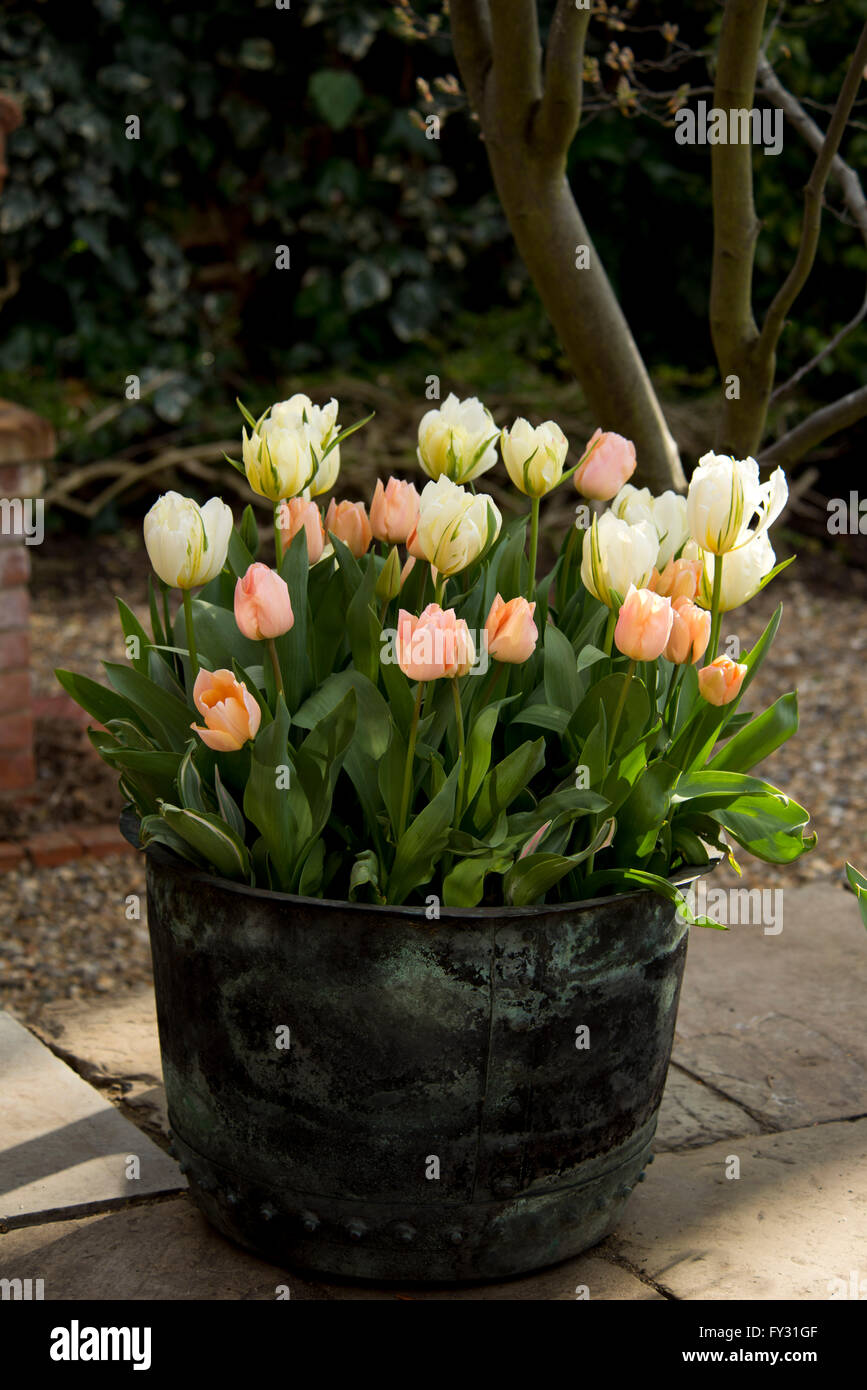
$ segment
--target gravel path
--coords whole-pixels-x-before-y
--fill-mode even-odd
[[[800,695],[800,732],[758,771],[810,809],[819,838],[817,850],[794,865],[776,869],[741,855],[742,881],[725,865],[715,873],[713,884],[772,887],[840,876],[847,857],[867,870],[867,730],[864,667],[867,656],[867,575],[825,553],[805,555],[750,604],[723,621],[723,637],[735,632],[745,650],[754,642],[780,599],[785,613],[774,648],[753,687],[758,703],[766,704],[795,687]],[[38,871],[18,870],[0,876],[0,1004],[25,1019],[36,1018],[44,1004],[58,999],[96,997],[140,983],[150,978],[142,861],[126,856],[115,859],[86,861]],[[53,667],[67,665],[99,678],[103,655],[122,660],[123,650],[114,599],[117,592],[139,610],[145,599],[138,533],[87,541],[55,542],[37,556],[34,589],[34,683],[38,697],[56,694]],[[39,730],[45,754],[40,771],[46,793],[40,805],[18,811],[18,829],[55,829],[66,821],[109,821],[120,807],[112,776],[91,752],[79,725],[54,719]],[[126,918],[125,898],[141,894],[141,920]],[[86,565],[85,601],[77,585]]]

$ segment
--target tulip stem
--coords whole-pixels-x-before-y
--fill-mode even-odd
[[[624,683],[618,701],[609,733],[606,754],[605,768],[606,774],[614,748],[615,740],[623,710],[636,666],[636,659],[631,659],[625,675]]]
[[[283,551],[281,529],[279,519],[279,504],[277,509],[275,509],[274,526],[276,569],[279,575],[281,567],[283,555]]]
[[[720,607],[722,576],[723,555],[718,553],[714,558],[714,573],[711,611],[712,617],[710,638],[708,646],[709,656],[709,662],[713,661],[717,654],[721,616]]]
[[[617,619],[617,612],[612,608],[609,611],[605,629],[604,644],[604,650],[606,655],[610,657],[612,654],[614,631]]]
[[[189,589],[182,589],[187,641],[192,682],[194,682],[199,672],[199,667],[195,643],[191,604],[191,594]]]
[[[495,661],[491,661],[492,669],[488,681],[483,689],[479,702],[479,708],[482,709],[489,703],[493,694],[503,667],[503,663]]]
[[[532,602],[535,598],[536,578],[536,570],[540,508],[540,497],[531,497],[530,524],[529,571],[529,589],[528,598]]]
[[[446,576],[437,571],[437,576],[435,581],[434,598],[434,603],[441,607],[448,576]]]
[[[274,640],[273,638],[267,638],[267,645],[271,661],[274,674],[276,690],[277,695],[284,694],[284,688],[281,670]]]
[[[416,742],[422,699],[424,692],[424,682],[418,681],[414,708],[410,730],[401,801],[397,838],[399,842],[405,831],[410,802],[413,777],[413,768]]]
[[[462,813],[462,803],[465,766],[465,737],[461,698],[458,680],[455,676],[450,682],[454,701],[458,747],[459,765],[458,780],[456,796],[454,824],[456,828],[459,826]]]

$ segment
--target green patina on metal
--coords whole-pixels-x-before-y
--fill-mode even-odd
[[[247,889],[191,868],[157,846],[147,850],[149,912],[161,1043],[173,1141],[201,1210],[228,1236],[287,1266],[379,1280],[459,1281],[513,1275],[569,1257],[599,1241],[612,1229],[647,1163],[670,1056],[687,937],[671,903],[645,892],[593,902],[519,909],[447,910],[432,924],[419,909],[333,903]],[[576,1047],[579,1028],[589,1029],[589,1048]],[[276,1046],[280,1027],[289,1030],[289,1048]]]

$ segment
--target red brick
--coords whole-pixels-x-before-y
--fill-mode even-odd
[[[27,851],[35,867],[47,867],[56,866],[77,858],[81,856],[81,847],[72,836],[62,832],[48,832],[32,837],[27,843]]]
[[[77,840],[85,854],[91,857],[102,857],[119,853],[135,853],[133,846],[122,837],[118,825],[113,822],[100,825],[69,828],[71,835]]]
[[[29,629],[15,632],[0,632],[0,672],[25,669],[29,666],[30,650],[30,640]]]
[[[24,860],[25,856],[24,846],[20,842],[2,841],[0,845],[0,874],[14,868]]]
[[[3,753],[0,757],[0,791],[9,791],[30,788],[36,781],[35,761],[31,749],[15,753]]]
[[[32,714],[28,710],[24,713],[7,714],[0,719],[0,750],[26,750],[32,746],[34,729]]]
[[[30,557],[28,548],[21,544],[16,546],[4,547],[0,552],[0,589],[13,588],[27,583],[30,570]]]
[[[25,670],[11,672],[0,672],[0,713],[23,710],[30,707],[30,697],[31,691],[29,673]]]
[[[7,465],[21,461],[44,460],[53,456],[56,445],[55,434],[50,424],[35,413],[3,398],[0,402],[0,461]]]
[[[29,595],[26,587],[17,588],[4,590],[0,604],[0,630],[6,631],[23,629],[27,627],[29,619]]]

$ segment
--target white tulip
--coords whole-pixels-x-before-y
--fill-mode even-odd
[[[751,599],[762,586],[762,581],[776,565],[776,557],[767,532],[761,532],[745,543],[726,553],[723,559],[719,612],[728,612]],[[688,558],[700,558],[704,565],[695,602],[706,609],[711,609],[714,576],[717,559],[711,552],[700,552],[690,542]]]
[[[659,551],[655,566],[661,571],[682,547],[689,535],[686,498],[672,491],[666,491],[655,498],[647,487],[639,489],[628,483],[623,486],[612,500],[610,508],[614,515],[632,525],[644,521],[653,525],[659,540]]]
[[[315,406],[307,395],[297,394],[287,400],[274,404],[247,437],[246,429],[242,433],[242,457],[248,482],[255,492],[275,502],[299,495],[318,495],[332,488],[339,474],[340,462],[339,444],[326,453],[337,433],[338,402],[333,398],[325,407]]]
[[[489,412],[475,396],[461,401],[452,392],[440,408],[426,412],[419,424],[417,456],[425,473],[434,480],[444,476],[456,483],[471,481],[495,465],[497,458],[495,443],[498,431]]]
[[[708,453],[700,461],[694,472],[688,489],[687,506],[690,534],[701,549],[717,554],[725,554],[765,531],[781,512],[789,495],[783,470],[777,468],[765,485],[760,482],[759,467],[755,459],[736,460],[730,457]],[[754,516],[758,519],[754,528],[749,529]]]
[[[561,479],[568,449],[568,442],[562,430],[556,422],[549,420],[534,429],[525,418],[519,417],[509,430],[503,429],[500,436],[501,453],[511,481],[523,493],[531,497],[541,497],[551,491]]]
[[[173,588],[189,589],[206,584],[221,571],[225,563],[233,522],[231,509],[219,498],[213,497],[201,507],[192,499],[171,491],[158,498],[145,517],[143,526],[146,548],[153,568],[162,581]]]
[[[594,519],[589,534],[585,534],[580,575],[586,589],[609,608],[620,607],[631,585],[638,589],[646,587],[658,556],[659,542],[655,526],[645,519],[631,525],[608,510],[600,517]]]
[[[431,563],[441,574],[452,575],[466,568],[499,534],[502,520],[500,512],[487,494],[472,494],[442,475],[425,486],[421,493],[417,526],[407,542],[410,553]]]

